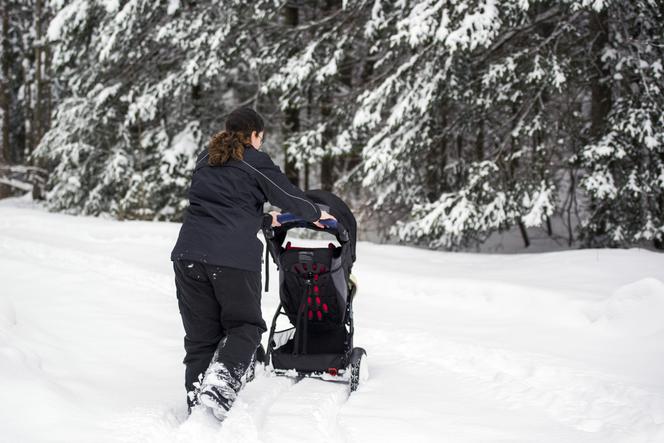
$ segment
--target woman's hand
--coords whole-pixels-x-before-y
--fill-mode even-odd
[[[320,217],[318,221],[312,223],[321,229],[326,227],[319,221],[321,220],[336,220],[336,218],[327,212],[323,210]],[[276,217],[282,214],[278,211],[270,211],[269,213],[272,217],[272,221],[271,226],[274,227],[281,226],[281,224]]]
[[[314,222],[314,224],[320,228],[325,228],[325,227],[321,222],[320,224],[320,220],[335,220],[337,219],[326,211],[322,210],[324,211],[321,211],[321,215],[318,221]]]
[[[272,227],[276,227],[281,225],[277,219],[277,215],[278,217],[280,214],[280,212],[276,211],[271,211],[269,212],[272,217],[272,221],[271,225]]]

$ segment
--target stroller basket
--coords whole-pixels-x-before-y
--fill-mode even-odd
[[[278,369],[287,370],[291,369],[304,372],[318,372],[332,368],[343,368],[347,366],[346,353],[343,347],[343,340],[331,340],[323,335],[313,336],[308,342],[308,346],[310,350],[315,350],[315,353],[309,353],[299,354],[293,353],[294,347],[294,342],[295,328],[290,328],[286,330],[275,332],[273,339],[274,347],[271,354],[273,368]]]

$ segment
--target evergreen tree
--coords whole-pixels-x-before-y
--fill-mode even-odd
[[[211,133],[220,129],[224,113],[237,101],[235,95],[245,86],[232,83],[243,78],[244,43],[249,38],[239,20],[242,16],[224,13],[229,2],[171,2],[167,4],[143,0],[116,3],[76,0],[62,7],[52,22],[49,31],[50,40],[57,42],[54,58],[54,68],[63,82],[62,98],[54,117],[53,128],[44,136],[36,155],[55,165],[50,180],[49,202],[54,209],[90,214],[109,213],[117,217],[162,218],[179,217],[186,205],[186,190],[197,152],[203,147]]]
[[[267,102],[276,101],[279,112],[274,116],[278,119],[283,118],[285,130],[283,134],[287,157],[292,160],[296,168],[303,171],[310,165],[320,165],[320,182],[323,189],[332,190],[338,178],[353,165],[347,162],[359,154],[360,142],[353,143],[351,119],[356,99],[362,87],[364,69],[369,64],[367,43],[363,37],[367,13],[371,3],[367,1],[345,2],[338,0],[321,0],[296,4],[285,2],[287,14],[297,14],[298,19],[294,21],[290,15],[283,16],[282,9],[271,6],[271,2],[265,2],[263,9],[266,13],[264,43],[256,53],[256,64],[264,80],[261,90]]]
[[[370,216],[379,211],[396,238],[411,243],[455,249],[480,243],[493,233],[518,228],[527,246],[529,227],[545,227],[551,236],[551,218],[564,220],[570,245],[579,237],[589,246],[623,246],[650,240],[661,245],[664,228],[662,53],[663,11],[656,0],[624,2],[617,0],[477,0],[345,1],[339,0],[175,1],[170,2],[75,0],[58,4],[47,33],[52,46],[56,106],[51,129],[43,136],[35,157],[52,165],[48,198],[53,209],[125,217],[178,219],[186,205],[186,190],[195,154],[220,127],[225,113],[239,104],[251,104],[268,117],[270,146],[285,149],[285,171],[304,188],[319,186],[339,192],[349,201],[369,201],[359,212]]]
[[[584,221],[584,234],[600,244],[607,244],[596,230],[605,231],[619,240],[627,228],[624,244],[655,238],[662,229],[660,163],[662,153],[657,133],[662,106],[656,80],[661,62],[661,12],[654,2],[570,2],[486,1],[452,2],[442,1],[382,2],[382,8],[376,7],[367,27],[387,31],[370,46],[380,55],[377,76],[383,80],[363,92],[354,120],[355,127],[374,133],[364,148],[364,185],[375,191],[375,208],[411,215],[393,230],[401,239],[435,246],[456,247],[482,241],[489,233],[518,225],[525,234],[525,228],[546,223],[559,206],[561,191],[578,192],[570,183],[576,180],[579,168],[592,201]],[[633,183],[637,174],[642,182],[619,200],[625,206],[607,205],[616,195],[605,191],[613,179],[606,166],[620,161],[616,131],[631,134],[632,152],[630,170]],[[613,56],[619,69],[641,66],[630,71],[628,82],[640,85],[621,93],[619,85],[604,86],[604,74]],[[610,34],[612,44],[621,47],[608,51],[602,39],[602,16],[609,25],[633,28],[627,35]],[[613,145],[613,151],[596,147],[598,139]],[[634,212],[634,192],[640,192],[639,210]],[[613,129],[606,133],[600,123],[608,119]],[[633,56],[630,62],[614,55],[623,52]],[[645,54],[638,61],[633,55],[641,51]],[[629,183],[625,173],[621,190]],[[618,93],[621,100],[610,100]]]
[[[607,7],[600,24],[607,37],[599,55],[598,71],[609,92],[610,105],[605,113],[607,117],[602,129],[581,151],[577,160],[586,170],[582,184],[590,198],[589,210],[582,227],[584,242],[591,246],[625,246],[645,240],[654,241],[661,248],[664,234],[664,87],[663,65],[664,61],[664,15],[660,4],[648,1],[618,2]]]

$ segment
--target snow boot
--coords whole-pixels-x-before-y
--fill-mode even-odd
[[[197,381],[193,383],[193,390],[186,392],[187,409],[188,415],[191,415],[193,408],[199,405],[198,396],[203,378],[203,374],[199,374]]]
[[[210,408],[215,416],[220,420],[225,419],[241,387],[241,383],[229,374],[229,370],[221,363],[215,362],[210,365],[205,374],[197,397],[199,403]]]
[[[191,415],[192,411],[192,409],[200,404],[198,400],[198,391],[191,391],[187,393],[187,411],[188,415]]]
[[[248,367],[244,374],[241,378],[241,389],[255,378],[256,370],[259,364],[264,364],[265,352],[261,344],[253,355]]]

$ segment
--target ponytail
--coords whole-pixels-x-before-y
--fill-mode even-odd
[[[208,164],[211,166],[219,166],[230,160],[242,160],[244,152],[244,145],[249,143],[248,138],[244,134],[237,132],[221,131],[212,136],[208,144]]]
[[[264,130],[264,123],[263,119],[257,112],[250,108],[246,107],[242,107],[234,110],[227,117],[225,123],[225,130],[219,132],[212,136],[208,144],[208,164],[211,166],[220,166],[230,160],[242,160],[244,152],[245,146],[251,144],[251,134],[254,132],[259,133]]]

